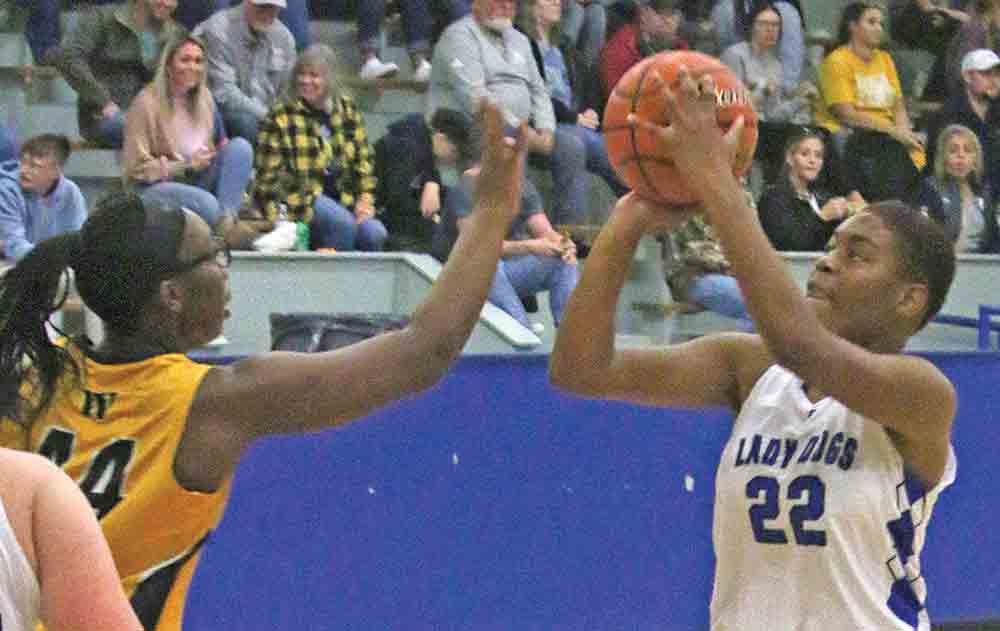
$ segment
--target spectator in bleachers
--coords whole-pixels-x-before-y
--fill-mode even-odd
[[[949,98],[940,110],[929,117],[927,125],[928,153],[925,175],[932,169],[936,159],[937,138],[943,128],[953,124],[960,124],[972,130],[977,136],[982,149],[985,170],[982,176],[994,191],[1000,183],[1000,155],[996,137],[1000,122],[1000,106],[996,103],[1000,92],[1000,57],[990,49],[977,49],[966,54],[962,61],[961,72],[963,90]]]
[[[949,45],[961,26],[970,20],[970,15],[961,9],[969,2],[962,0],[895,0],[889,7],[891,33],[893,41],[902,46],[926,51],[934,55],[934,62],[928,74],[926,83],[915,96],[925,101],[941,102],[947,97],[946,63],[947,53]]]
[[[521,195],[521,210],[511,225],[503,242],[501,255],[488,297],[489,301],[507,313],[526,328],[533,328],[522,299],[544,291],[549,291],[549,303],[553,321],[558,327],[567,302],[579,279],[575,244],[570,238],[555,231],[545,212],[541,196],[530,181],[524,181]],[[461,231],[467,230],[473,210],[473,201],[479,170],[477,165],[465,172],[447,197],[440,226],[435,237],[435,255],[444,262]]]
[[[387,229],[376,216],[374,156],[367,137],[364,121],[353,100],[343,89],[335,73],[336,61],[334,51],[325,45],[315,44],[300,55],[294,66],[287,99],[274,107],[260,126],[255,163],[256,173],[253,199],[267,218],[280,224],[257,245],[263,249],[281,248],[287,226],[302,223],[308,225],[311,249],[321,249],[378,251],[383,249],[387,236]]]
[[[761,121],[774,122],[808,122],[811,118],[807,110],[811,93],[803,91],[802,84],[796,84],[789,89],[783,81],[782,64],[777,54],[777,46],[783,27],[782,17],[772,2],[763,1],[756,4],[749,16],[750,26],[749,37],[725,49],[720,58],[736,75],[751,93],[755,109]]]
[[[777,53],[781,63],[784,88],[790,92],[796,89],[802,77],[806,50],[804,28],[804,15],[799,0],[772,0],[773,7],[781,16],[782,28],[778,43]],[[711,19],[715,27],[717,41],[720,51],[751,37],[752,15],[759,0],[717,0],[711,14]]]
[[[286,26],[293,36],[298,50],[303,50],[311,44],[310,21],[308,0],[286,0],[278,16],[279,20]],[[177,9],[175,13],[175,19],[187,28],[192,30],[217,12],[228,9],[242,0],[179,0]]]
[[[574,56],[571,52],[564,54],[559,38],[561,13],[559,0],[522,0],[517,17],[517,27],[529,37],[538,69],[547,86],[556,120],[556,142],[567,147],[566,151],[579,155],[585,162],[585,169],[602,177],[618,198],[628,192],[628,187],[622,182],[609,161],[605,139],[600,130],[600,117],[593,108],[578,108],[575,87],[579,84],[580,70],[573,62]],[[586,204],[590,182],[588,178],[575,178],[570,185],[580,188],[571,194],[575,203]]]
[[[757,205],[762,227],[775,249],[789,251],[821,251],[825,249],[836,228],[842,221],[864,205],[864,200],[856,191],[846,196],[836,195],[820,182],[826,155],[826,148],[821,132],[805,130],[790,139],[785,150],[784,164],[779,180],[762,194]]]
[[[245,138],[252,143],[256,141],[259,123],[276,103],[285,84],[288,80],[296,55],[294,39],[289,30],[277,19],[278,11],[286,6],[285,0],[244,0],[240,5],[218,12],[195,28],[194,34],[202,39],[206,44],[209,86],[222,115],[229,136]]]
[[[430,251],[435,228],[440,221],[440,213],[450,188],[458,183],[460,174],[474,165],[479,153],[472,119],[460,111],[448,109],[438,109],[427,123],[419,112],[408,115],[390,124],[385,135],[375,143],[376,166],[378,179],[378,197],[386,208],[382,218],[390,233],[389,242],[392,249]]]
[[[577,72],[576,109],[603,110],[603,89],[600,82],[599,65],[600,53],[604,45],[607,25],[606,9],[600,0],[562,0],[562,13],[560,39],[554,43],[570,52],[574,59],[573,64]]]
[[[718,238],[713,228],[703,215],[695,215],[669,233],[669,239],[664,244],[662,250],[666,279],[673,301],[736,319],[740,328],[749,332],[754,328],[738,283],[730,271],[731,265],[723,252]],[[744,188],[749,206],[754,207],[754,200],[748,189]]]
[[[913,205],[922,209],[944,226],[946,232],[955,244],[956,252],[987,253],[1000,252],[1000,234],[995,195],[983,178],[984,173],[983,152],[975,132],[962,125],[950,125],[943,130],[938,138],[933,173],[923,181],[913,200]]]
[[[627,16],[632,19],[618,28],[605,44],[600,54],[599,72],[603,89],[603,97],[605,101],[622,76],[634,65],[644,58],[654,54],[668,50],[683,50],[688,48],[688,43],[680,37],[679,30],[682,18],[678,0],[636,0],[625,6]]]
[[[772,181],[784,162],[785,144],[801,125],[811,123],[811,99],[818,93],[812,82],[804,81],[791,88],[784,83],[781,61],[777,54],[777,46],[783,27],[782,18],[774,3],[764,0],[755,4],[748,18],[750,27],[748,39],[728,47],[720,56],[721,61],[726,64],[750,91],[755,109],[759,117],[757,145],[754,158],[766,182]]]
[[[850,164],[850,187],[859,190],[866,199],[873,201],[903,197],[919,178],[918,171],[925,164],[924,139],[913,130],[894,63],[889,53],[881,48],[883,37],[883,12],[879,5],[865,1],[851,3],[843,11],[835,47],[824,59],[819,70],[820,97],[817,101],[816,122],[832,132],[834,145],[846,165]]]
[[[588,222],[589,210],[585,182],[589,180],[585,155],[579,151],[579,143],[574,136],[558,132],[549,92],[534,60],[530,39],[512,26],[516,3],[512,0],[474,0],[471,14],[452,24],[444,33],[435,48],[425,112],[427,117],[440,108],[456,109],[472,117],[481,98],[492,98],[501,106],[507,124],[513,129],[523,121],[529,124],[528,147],[534,165],[551,170],[554,195],[552,222],[578,224]]]
[[[33,249],[36,243],[44,239],[80,229],[87,215],[87,206],[79,187],[62,173],[71,151],[69,140],[61,135],[43,134],[30,139],[22,146],[19,163],[11,160],[0,165],[0,241],[5,259],[17,261]]]
[[[123,145],[124,114],[135,97],[155,76],[162,52],[185,34],[185,29],[171,18],[177,0],[130,0],[126,3],[92,8],[83,12],[76,28],[49,57],[51,62],[57,66],[67,81],[78,93],[78,120],[81,134],[88,140],[110,148],[119,148]]]
[[[144,199],[153,200],[167,207],[183,207],[192,210],[219,232],[223,232],[237,215],[251,176],[253,149],[244,138],[227,139],[221,117],[208,89],[206,77],[205,45],[197,38],[189,34],[168,47],[154,81],[136,97],[127,113],[123,165],[123,178],[127,184],[134,187]]]
[[[961,63],[968,52],[979,49],[989,49],[1000,55],[1000,0],[973,0],[970,20],[962,25],[948,47],[946,59],[946,71],[949,95],[959,94],[963,91],[961,69]]]
[[[379,79],[392,76],[399,72],[399,66],[391,62],[385,62],[380,59],[378,46],[383,23],[385,19],[385,0],[360,0],[358,7],[358,47],[361,52],[361,68],[357,75],[365,80]],[[430,11],[426,0],[397,0],[403,24],[403,34],[406,40],[406,49],[410,56],[410,61],[413,65],[413,79],[425,82],[431,78],[431,63],[428,59],[431,49],[431,35],[432,23]]]
[[[62,8],[65,3],[58,0],[9,0],[7,4],[17,15],[15,21],[23,20],[23,28],[26,39],[32,54],[34,65],[41,65],[50,63],[47,57],[50,51],[54,51],[59,45],[62,35]],[[115,3],[121,0],[85,0],[86,4],[101,5]],[[5,3],[0,2],[0,7]]]

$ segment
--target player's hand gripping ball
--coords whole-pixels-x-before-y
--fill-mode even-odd
[[[616,85],[607,102],[602,128],[606,141],[610,162],[627,185],[641,197],[655,203],[677,206],[694,204],[700,201],[699,192],[689,190],[678,173],[670,156],[662,151],[654,133],[640,125],[630,125],[626,118],[633,113],[638,120],[662,126],[670,124],[663,84],[676,91],[678,68],[683,65],[695,81],[707,74],[713,78],[716,89],[717,121],[724,134],[739,116],[744,116],[744,125],[733,164],[733,174],[744,176],[751,167],[758,136],[757,119],[749,93],[729,68],[716,58],[698,52],[670,51],[651,56],[632,67]]]

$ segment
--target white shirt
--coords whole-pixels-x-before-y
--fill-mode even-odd
[[[0,503],[0,627],[4,631],[34,631],[39,618],[40,606],[40,591],[36,576],[10,525],[1,501]]]
[[[952,450],[941,482],[928,490],[908,471],[884,427],[857,414],[830,397],[813,403],[806,396],[801,379],[780,366],[771,366],[758,380],[738,415],[717,471],[713,542],[718,563],[711,607],[712,631],[772,631],[791,628],[797,631],[930,630],[926,607],[927,588],[920,571],[919,558],[933,507],[939,492],[955,480],[956,461]]]

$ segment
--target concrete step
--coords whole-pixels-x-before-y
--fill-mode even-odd
[[[81,149],[73,152],[65,168],[65,174],[73,179],[80,178],[87,178],[111,180],[120,179],[121,173],[120,152],[114,150],[98,149]]]
[[[119,185],[121,178],[120,155],[118,151],[97,149],[81,149],[73,152],[65,168],[65,174],[79,186],[87,202],[89,208],[93,208],[97,200],[108,191]]]
[[[26,138],[43,133],[54,133],[63,134],[72,139],[78,138],[80,133],[77,121],[76,107],[72,105],[44,103],[38,103],[28,106],[23,119],[19,125],[19,134]]]
[[[0,70],[0,110],[2,110],[2,122],[16,129],[24,117],[27,106],[27,96],[24,89],[23,80],[20,75],[8,68]]]
[[[32,57],[24,37],[22,33],[2,32],[0,35],[0,67],[16,67],[31,63]]]

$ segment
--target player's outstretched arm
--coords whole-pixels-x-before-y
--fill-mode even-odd
[[[189,425],[178,455],[177,466],[187,472],[188,481],[205,481],[210,487],[231,470],[245,445],[259,435],[320,430],[359,417],[381,406],[431,386],[443,376],[462,349],[480,315],[501,253],[501,244],[510,223],[519,211],[525,152],[525,131],[522,126],[516,138],[507,138],[498,106],[485,101],[482,105],[483,150],[480,176],[477,181],[475,208],[428,296],[412,315],[410,323],[404,330],[384,334],[349,347],[318,354],[269,353],[208,373],[189,414]]]
[[[32,509],[33,538],[41,596],[41,618],[47,630],[54,631],[67,631],[83,629],[105,629],[111,631],[140,631],[142,627],[124,593],[110,550],[91,507],[83,495],[70,478],[53,464],[35,455],[23,454],[28,457],[37,484]]]
[[[716,122],[714,86],[708,76],[697,82],[685,71],[681,72],[676,90],[665,88],[672,126],[657,128],[663,150],[669,153],[692,188],[701,192],[705,211],[719,237],[760,334],[774,358],[800,376],[807,383],[867,417],[894,430],[913,447],[911,464],[918,467],[925,481],[937,481],[946,464],[951,423],[957,406],[954,390],[949,381],[932,364],[920,358],[894,353],[874,352],[840,337],[825,328],[786,268],[780,256],[773,250],[730,167],[743,121],[738,120],[724,137]],[[905,308],[914,308],[908,301],[920,301],[919,287],[899,293]],[[830,309],[841,309],[844,305],[832,305]]]
[[[590,251],[580,279],[565,310],[550,359],[549,376],[555,387],[583,396],[610,398],[654,405],[698,406],[707,405],[738,406],[736,359],[747,346],[747,336],[737,335],[714,336],[679,345],[654,349],[615,349],[614,323],[617,302],[636,249],[643,235],[654,230],[669,230],[679,225],[691,215],[678,209],[656,209],[630,193],[619,200]]]

